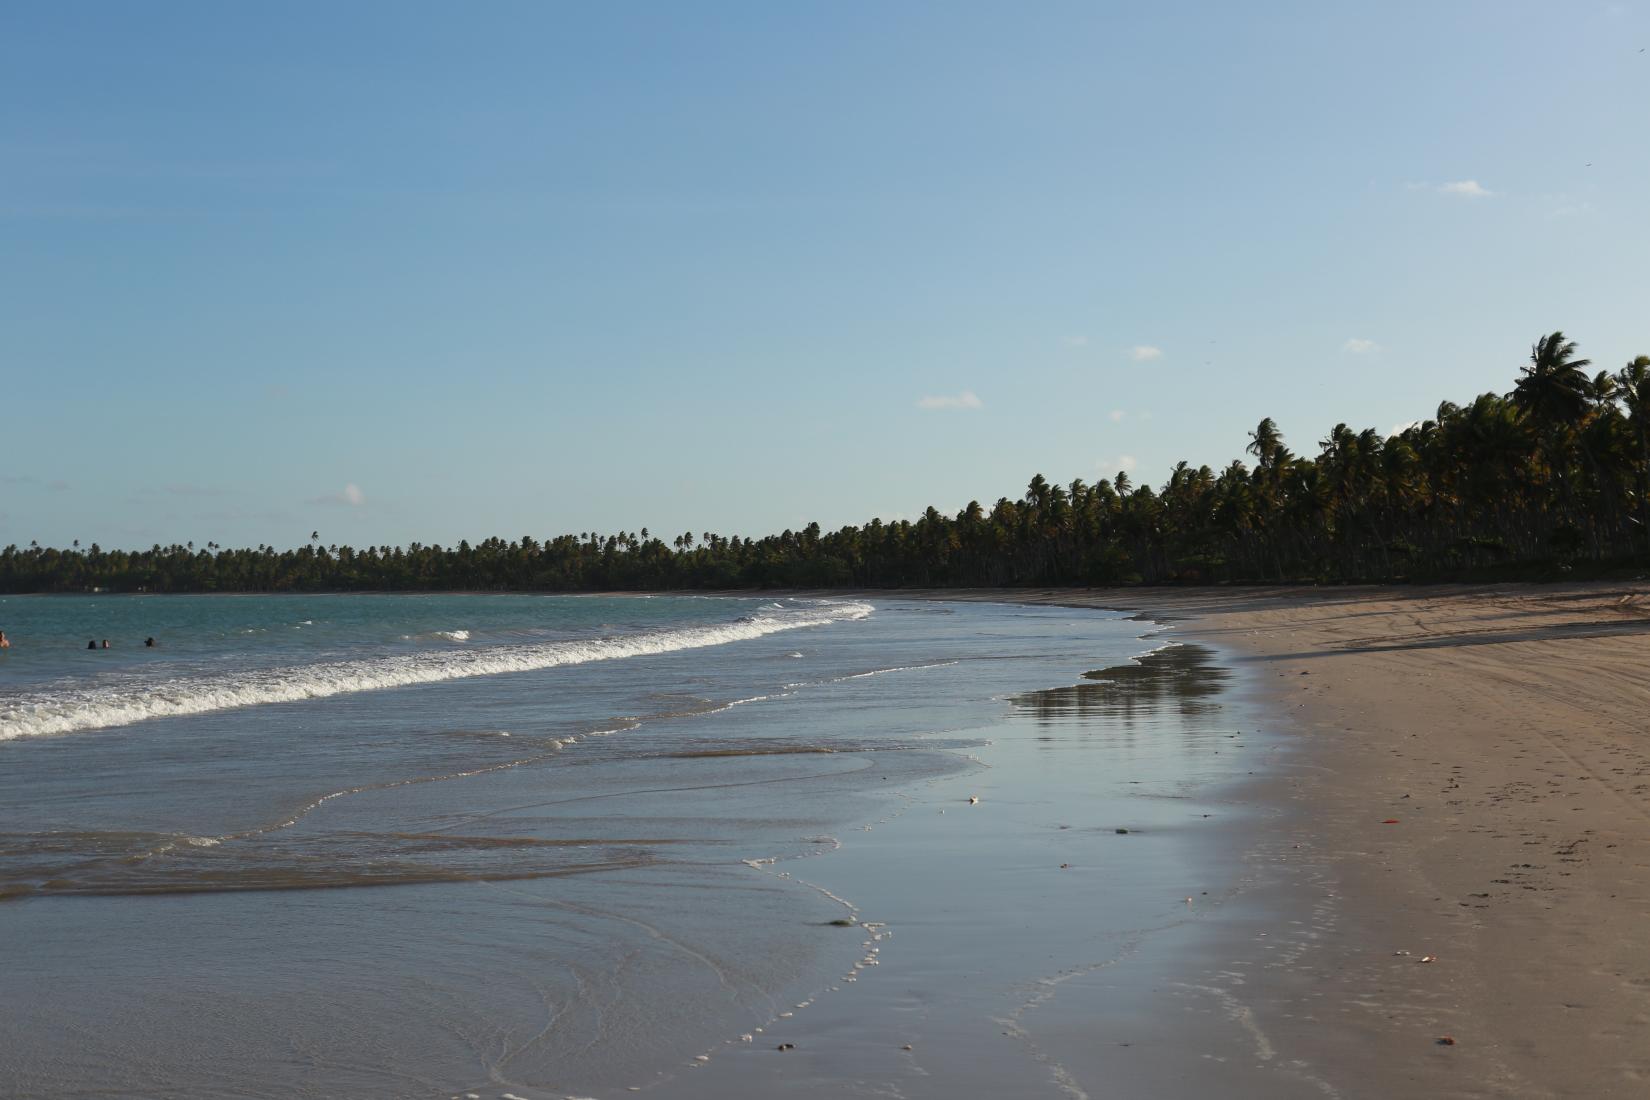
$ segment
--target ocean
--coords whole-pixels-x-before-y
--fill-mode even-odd
[[[0,999],[5,1009],[0,1071],[8,1096],[322,1097],[679,1095],[813,1020],[898,1017],[899,1007],[865,987],[934,974],[921,952],[966,953],[984,935],[1034,971],[1057,942],[1078,955],[1124,931],[1179,925],[1192,903],[1180,884],[1219,876],[1184,830],[1211,812],[1203,796],[1242,771],[1220,669],[1205,650],[1140,637],[1150,625],[1095,611],[873,597],[835,599],[493,595],[6,597],[0,623],[14,645],[0,655]],[[1044,854],[1083,917],[1028,940],[1020,932],[1063,904],[1012,917],[1013,867]],[[947,887],[1010,929],[922,916],[947,890],[913,887],[948,861],[986,856],[994,869]],[[935,1042],[1001,1021],[959,1004],[930,1016]],[[1082,880],[1078,861],[1105,850],[1106,874]],[[893,1094],[919,1095],[946,1076],[922,1073]],[[1044,1058],[1002,1071],[1055,1081]],[[1033,973],[996,976],[1009,1000]]]

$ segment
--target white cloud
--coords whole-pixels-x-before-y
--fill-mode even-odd
[[[1370,339],[1353,337],[1347,340],[1343,346],[1343,351],[1354,354],[1370,354],[1380,350],[1380,344]]]
[[[1127,349],[1130,358],[1137,362],[1145,362],[1160,359],[1164,354],[1161,348],[1149,345],[1137,345]]]
[[[349,483],[341,490],[325,494],[319,497],[313,498],[307,503],[336,506],[359,507],[365,504],[365,497],[361,489],[355,483]]]
[[[1119,423],[1124,420],[1127,414],[1125,410],[1117,409],[1111,411],[1108,415],[1111,421],[1115,423]]]
[[[1103,476],[1110,477],[1119,472],[1132,472],[1138,467],[1138,461],[1135,456],[1127,454],[1120,454],[1113,457],[1102,457],[1096,466]]]
[[[983,408],[983,401],[971,391],[965,390],[955,395],[931,395],[920,398],[916,404],[921,409],[935,411],[950,411],[975,410]]]
[[[1404,185],[1407,190],[1415,192],[1424,192],[1469,199],[1493,197],[1499,194],[1486,188],[1477,181],[1469,179],[1439,183],[1413,182]]]
[[[1075,335],[1066,337],[1064,342],[1065,346],[1073,348],[1086,347],[1090,341],[1086,335]]]
[[[1389,437],[1401,435],[1405,431],[1411,428],[1420,426],[1423,421],[1415,420],[1403,422],[1393,425],[1389,430],[1388,435]]]
[[[1442,194],[1472,199],[1489,197],[1493,197],[1496,193],[1485,188],[1475,180],[1463,180],[1443,183],[1437,186],[1436,190]]]

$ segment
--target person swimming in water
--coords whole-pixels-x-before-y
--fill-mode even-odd
[[[101,647],[103,649],[107,649],[111,648],[110,643],[108,639],[103,639]]]
[[[96,650],[97,648],[96,640],[94,639],[88,641],[88,650]]]
[[[144,643],[145,647],[152,648],[156,646],[156,642],[153,636],[146,638]]]
[[[6,649],[11,647],[11,643],[3,631],[0,631],[0,649]]]

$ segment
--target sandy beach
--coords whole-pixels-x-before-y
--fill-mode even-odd
[[[1253,1039],[1247,1071],[1270,1072],[1339,1096],[1637,1097],[1650,1089],[1650,845],[1650,591],[1642,585],[1592,584],[1565,586],[978,593],[983,598],[1135,609],[1173,623],[1177,635],[1234,651],[1261,703],[1289,738],[1278,773],[1255,793],[1286,812],[1248,860],[1246,896],[1208,950],[1207,990]]]
[[[683,1095],[999,1095],[998,1066],[1028,1058],[1040,1067],[1037,1095],[1084,1097],[1643,1097],[1650,1083],[1650,747],[1645,738],[1650,699],[1650,594],[1642,585],[1583,584],[1562,586],[935,592],[906,595],[1136,611],[1144,637],[1207,644],[1234,673],[1223,699],[1248,778],[1191,793],[1184,824],[1213,857],[1210,891],[1186,898],[1186,923],[1154,926],[1143,942],[1087,946],[1088,961],[1021,984],[1025,997],[990,1030],[934,1035],[915,1075],[888,1062],[902,1017],[950,998],[990,1017],[987,975],[1003,976],[999,961],[962,975],[909,949],[900,958],[903,1000],[857,1001],[853,1016],[817,1018],[797,1042],[818,1055],[805,1070],[789,1055],[732,1059],[699,1080],[679,1083]],[[1029,864],[1017,878],[1004,867],[969,868],[976,882],[1029,890],[1060,874],[1032,836],[1013,851]],[[1012,907],[980,892],[973,903],[1007,935],[1024,930]],[[1073,906],[1062,919],[1080,925],[1084,909]]]
[[[4,908],[11,939],[52,946],[6,971],[8,998],[37,1008],[14,1051],[22,1095],[66,1095],[133,1065],[132,1095],[331,1095],[346,1084],[362,1095],[789,1097],[1311,1098],[1645,1096],[1650,1066],[1650,752],[1645,743],[1650,591],[1604,584],[1553,587],[963,591],[868,593],[878,612],[841,627],[653,661],[643,700],[622,660],[570,666],[579,676],[468,677],[305,704],[303,724],[273,705],[20,743],[18,788],[61,792],[27,815],[56,830],[16,859],[59,860],[62,815],[85,812],[77,753],[128,772],[176,757],[235,769],[243,784],[219,812],[194,789],[183,805],[203,818],[165,834],[206,839],[159,860],[82,862],[35,878],[91,897],[27,899]],[[259,829],[217,820],[252,813],[239,744],[267,757],[283,731],[294,738],[267,799],[300,763],[349,796],[309,801],[264,847]],[[316,848],[328,868],[353,844],[374,868],[391,854],[422,876],[396,890],[290,889],[286,853]],[[427,625],[465,623],[470,646],[513,607],[466,597],[431,608]],[[195,1018],[204,980],[265,991],[256,1005],[211,1021]],[[464,765],[438,783],[357,772],[439,751]],[[424,729],[437,688],[443,713],[488,713],[488,728],[468,720],[385,754],[385,731]],[[355,724],[377,749],[359,761],[302,736],[309,723]],[[561,750],[550,741],[589,724],[592,696],[614,713],[663,712]],[[195,1055],[201,1027],[269,1038],[209,1067]],[[538,875],[555,855],[603,860],[602,874]],[[72,1033],[91,1050],[43,1059],[41,1043]],[[727,617],[691,601],[626,613]],[[561,612],[606,620],[626,609],[576,601]],[[476,658],[442,634],[429,661]],[[168,605],[180,615],[230,613],[210,601]],[[196,879],[229,873],[247,889],[201,889]],[[108,809],[114,820],[170,809],[142,803]],[[323,599],[293,619],[339,618]],[[576,989],[543,986],[570,962]],[[481,1026],[498,1048],[471,1049]]]

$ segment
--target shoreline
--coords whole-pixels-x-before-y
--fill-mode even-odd
[[[1291,741],[1289,768],[1260,782],[1259,796],[1285,813],[1249,859],[1252,903],[1284,911],[1294,930],[1288,950],[1238,921],[1207,963],[1209,974],[1249,963],[1243,982],[1221,989],[1229,1011],[1251,1028],[1257,1061],[1301,1069],[1330,1096],[1628,1097],[1650,1086],[1650,785],[1650,587],[1590,581],[1575,585],[1183,591],[1120,590],[944,593],[946,599],[983,599],[1133,611],[1176,624],[1179,635],[1235,651],[1252,676],[1258,701]]]
[[[1003,709],[984,719],[988,740],[968,754],[978,769],[954,774],[902,795],[903,807],[861,843],[855,831],[806,877],[862,908],[867,949],[882,945],[886,966],[838,1000],[836,984],[811,1000],[806,1019],[776,1019],[691,1072],[657,1082],[662,1093],[685,1100],[731,1096],[814,1098],[897,1096],[910,1100],[957,1096],[1136,1097],[1212,1095],[1274,1099],[1323,1095],[1315,1078],[1295,1068],[1233,1074],[1252,1049],[1251,1032],[1204,983],[1179,978],[1217,947],[1224,927],[1260,914],[1239,914],[1251,889],[1245,860],[1272,810],[1252,796],[1256,777],[1284,749],[1282,737],[1258,731],[1256,711],[1230,671],[1232,650],[1165,633],[1161,624],[1109,609],[1108,620],[1132,630],[1132,653],[1117,660],[1070,663],[1069,674],[997,699]],[[982,596],[981,601],[1012,609],[1022,602]],[[1153,660],[1184,647],[1183,660]]]
[[[837,1012],[811,1012],[796,1055],[717,1059],[717,1068],[657,1082],[669,1095],[872,1095],[892,1081],[911,1098],[1011,1085],[1007,1062],[1036,1070],[1040,1095],[1267,1097],[1642,1097],[1650,1080],[1650,740],[1650,586],[1592,582],[1560,586],[900,591],[893,600],[1057,607],[1125,615],[1141,625],[1141,653],[1171,641],[1209,646],[1234,676],[1219,692],[1228,714],[1199,732],[1201,761],[1179,790],[1119,787],[1132,772],[1082,772],[1080,754],[1028,744],[1058,730],[1027,729],[1013,771],[969,773],[985,804],[965,818],[905,813],[871,845],[833,852],[820,878],[894,885],[884,914],[867,888],[868,914],[923,933],[926,957],[913,958],[919,936],[899,937],[891,963]],[[1101,852],[1147,856],[1154,846],[1178,868],[1130,887],[1151,906],[1121,939],[1082,939],[1086,913],[1122,900]],[[1123,714],[1096,714],[1063,737],[1132,739],[1140,753],[1172,750],[1175,740]],[[966,1012],[1003,1030],[936,1031],[913,1055],[889,1043],[888,1022]],[[1105,790],[1138,790],[1137,821],[1065,817]],[[1072,686],[1037,689],[1054,706],[1127,705],[1073,670]],[[922,893],[903,869],[936,867],[984,890]],[[985,942],[1003,958],[979,964],[946,947]],[[948,772],[945,801],[907,799],[940,812],[969,792]],[[775,594],[889,601],[890,593],[793,591]],[[1112,839],[1112,825],[1146,825],[1140,837]],[[1022,980],[992,992],[981,979],[1008,973]]]
[[[1081,611],[879,600],[880,622],[631,666],[595,663],[569,678],[455,679],[439,694],[392,692],[292,711],[266,709],[37,745],[12,779],[73,816],[117,774],[106,820],[159,819],[166,832],[216,841],[144,869],[159,880],[234,877],[242,885],[291,866],[426,865],[456,868],[477,882],[412,885],[404,892],[214,890],[146,900],[27,901],[4,909],[8,937],[43,948],[5,976],[11,999],[40,1004],[12,1057],[31,1096],[80,1086],[109,1054],[140,1042],[153,1081],[192,1096],[232,1069],[243,1091],[362,1095],[617,1096],[633,1087],[675,1097],[729,1073],[736,1087],[713,1095],[768,1095],[744,1071],[812,1074],[786,1083],[820,1096],[875,1095],[878,1083],[899,1082],[906,1096],[1057,1095],[1043,1052],[1059,1048],[1033,996],[1069,967],[1091,968],[1157,937],[1179,943],[1195,921],[1182,898],[1225,886],[1235,831],[1194,811],[1228,810],[1187,800],[1260,760],[1232,751],[1229,717],[1182,713],[1172,686],[1131,685],[1133,707],[1112,724],[1059,718],[1048,705],[1010,702],[1078,682],[1084,670],[1124,666],[1145,649],[1143,624]],[[655,716],[614,741],[592,741],[555,765],[453,776],[460,782],[404,785],[405,760],[521,756],[520,746],[593,712]],[[511,882],[484,872],[599,858],[605,849],[658,856],[650,869]],[[155,798],[145,767],[187,758],[191,774],[241,778],[214,800]],[[846,755],[681,756],[681,749],[781,743],[839,746]],[[356,794],[321,801],[300,821],[280,811],[292,786]],[[229,834],[290,818],[294,832],[242,845]],[[228,1050],[246,1038],[236,1063],[191,1062],[202,1046]],[[328,1053],[325,1065],[284,1059],[295,1043]],[[683,697],[726,703],[702,726]],[[217,1001],[233,1007],[185,1030],[191,1012]],[[1019,1013],[1027,1038],[1005,1037],[996,1019]],[[77,978],[121,991],[107,1001],[87,997]],[[698,617],[720,622],[739,603],[699,607]],[[475,1050],[467,1039],[484,1024],[499,1046]],[[234,1009],[239,988],[260,989],[256,1003]],[[835,927],[848,905],[862,932]],[[1088,979],[1060,984],[1062,1007]],[[139,991],[162,1008],[135,1012]],[[756,1043],[795,1042],[786,1056]],[[42,833],[48,864],[60,841]],[[433,1089],[396,1088],[417,1077]]]

